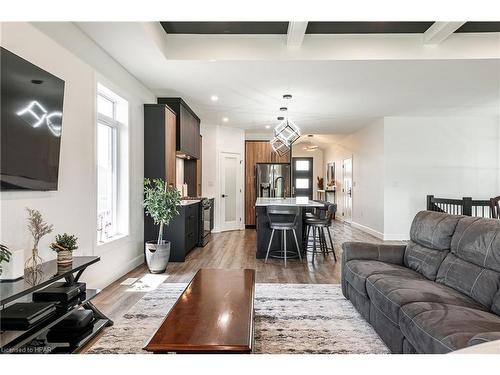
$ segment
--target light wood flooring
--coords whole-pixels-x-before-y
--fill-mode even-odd
[[[298,260],[289,260],[286,269],[282,260],[270,259],[265,264],[263,259],[256,259],[256,230],[250,229],[213,234],[212,239],[205,247],[192,249],[184,263],[169,263],[165,274],[167,283],[189,282],[197,271],[201,268],[250,268],[256,270],[256,283],[319,283],[324,284],[340,282],[341,244],[347,241],[360,241],[378,243],[382,241],[343,222],[335,221],[332,225],[332,233],[337,259],[336,263],[331,253],[328,257],[317,256],[313,264],[310,257],[302,262]],[[125,275],[104,289],[93,301],[97,308],[114,321],[124,315],[147,292],[135,291],[128,285],[121,285],[128,278],[140,278],[149,275],[147,267],[143,264]],[[91,343],[86,348],[90,348]]]
[[[341,243],[348,241],[362,241],[378,243],[383,242],[377,238],[341,222],[335,221],[332,226],[332,232],[337,261],[336,263],[331,253],[328,257],[316,256],[314,264],[308,259],[301,262],[297,260],[289,260],[286,269],[280,259],[269,259],[267,265],[263,259],[255,259],[256,230],[250,229],[213,234],[212,239],[205,247],[192,249],[184,263],[170,263],[167,268],[165,282],[189,282],[199,268],[251,268],[256,270],[256,283],[340,283],[340,275]],[[96,306],[113,319],[121,316],[146,293],[142,292],[127,292],[131,287],[124,285],[119,285],[128,278],[140,278],[148,274],[146,265],[141,265],[124,276],[106,288],[93,300]]]

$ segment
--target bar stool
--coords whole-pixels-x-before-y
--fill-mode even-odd
[[[324,256],[330,253],[333,253],[335,262],[337,260],[331,235],[330,228],[331,222],[337,208],[336,204],[328,204],[328,205],[324,219],[318,217],[314,218],[310,217],[305,219],[306,229],[306,236],[307,240],[306,247],[306,252],[312,253],[312,260],[314,263],[315,254],[320,253]],[[312,247],[309,243],[309,236],[311,228],[313,229]],[[325,227],[329,238],[331,247],[328,247],[325,234]],[[316,246],[319,240],[319,250]]]
[[[314,212],[305,212],[304,217],[304,219],[312,218],[325,218],[328,207],[330,203],[325,201],[318,200],[314,200],[314,202],[321,203],[324,205],[320,207],[315,207],[313,208]],[[307,246],[308,236],[307,230],[303,230],[302,240],[305,248]],[[304,220],[304,226],[306,226],[306,221]]]
[[[300,212],[300,207],[276,206],[267,206],[267,214],[269,221],[269,225],[272,230],[265,259],[266,264],[270,254],[275,258],[284,259],[285,268],[287,264],[287,258],[294,258],[298,257],[302,262],[302,257],[297,239],[296,232],[297,219],[298,219]],[[276,230],[280,231],[282,236],[282,246],[281,250],[275,250],[271,251],[271,247],[274,235]],[[293,232],[297,252],[287,250],[287,246],[286,235],[289,230]],[[273,253],[278,253],[281,255],[273,255]]]

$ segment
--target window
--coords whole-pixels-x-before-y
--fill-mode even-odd
[[[98,83],[97,98],[97,239],[98,245],[107,242],[128,233],[128,149],[126,140],[128,139],[128,102],[102,85]]]
[[[296,171],[309,171],[309,160],[297,160],[296,163]]]

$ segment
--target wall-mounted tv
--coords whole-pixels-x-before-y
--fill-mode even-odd
[[[1,83],[0,124],[1,152],[0,159],[0,190],[57,190],[58,184],[59,160],[62,129],[64,90],[65,82],[57,77],[25,60],[4,48],[0,46],[0,79]]]

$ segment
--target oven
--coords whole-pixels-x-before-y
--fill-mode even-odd
[[[209,199],[207,198],[203,198],[200,205],[199,240],[198,246],[204,246],[210,241],[211,237],[211,233],[213,229],[214,225],[214,198]]]

